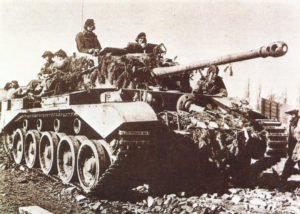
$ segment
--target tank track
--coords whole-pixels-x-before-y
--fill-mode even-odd
[[[93,192],[94,195],[98,193],[106,195],[115,196],[116,194],[120,194],[125,193],[136,186],[137,183],[133,176],[134,171],[133,166],[134,166],[134,162],[138,161],[135,157],[135,152],[133,148],[129,149],[122,149],[118,154],[116,159],[102,175],[98,183]]]
[[[124,193],[138,185],[139,178],[135,179],[135,175],[139,175],[134,171],[136,170],[135,166],[140,162],[145,150],[143,147],[148,146],[150,141],[149,137],[151,132],[147,130],[140,130],[120,131],[119,129],[117,148],[111,149],[115,151],[113,162],[111,157],[106,157],[110,159],[110,163],[102,173],[95,187],[90,190],[87,194],[92,195],[108,196],[109,197]],[[14,133],[18,128],[24,131],[24,137],[29,131],[38,130],[30,128],[25,131],[20,121],[27,119],[34,119],[30,122],[33,123],[38,118],[46,118],[48,119],[57,117],[66,119],[71,121],[77,116],[72,112],[61,112],[57,113],[50,112],[46,113],[40,113],[32,115],[22,115],[15,119],[15,123],[11,126],[14,127]],[[56,171],[52,173],[48,174],[43,173],[41,167],[29,169],[40,173],[55,180],[60,180],[60,178]],[[78,181],[78,175],[76,179],[68,184],[82,190]],[[23,165],[26,167],[23,156],[23,162],[17,165]],[[68,135],[71,133],[57,133],[55,134]],[[41,136],[44,131],[39,131]],[[93,141],[93,138],[89,138],[85,136],[88,139]],[[76,137],[76,135],[72,135],[72,137]],[[9,153],[12,154],[12,149]],[[45,131],[51,131],[50,129]],[[108,155],[107,151],[105,154]]]

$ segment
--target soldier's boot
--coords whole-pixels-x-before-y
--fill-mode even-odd
[[[280,181],[279,188],[280,191],[285,190],[287,187],[288,182],[287,182],[289,177],[292,175],[295,163],[290,157],[286,160],[282,174],[280,177]]]

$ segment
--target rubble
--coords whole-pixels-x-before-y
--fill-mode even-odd
[[[148,208],[149,207],[151,207],[153,205],[154,201],[154,199],[150,196],[148,196],[147,201]]]
[[[76,195],[75,198],[76,201],[79,202],[83,202],[87,200],[87,197],[83,195]]]
[[[242,201],[241,197],[238,195],[234,195],[231,200],[234,204],[237,204]]]
[[[75,193],[73,192],[77,189],[74,187],[69,187],[65,189],[64,188],[61,192],[61,196],[62,194],[63,196],[66,195],[71,195],[73,193]]]
[[[52,214],[52,213],[38,206],[28,206],[26,207],[20,207],[19,210],[19,214]]]

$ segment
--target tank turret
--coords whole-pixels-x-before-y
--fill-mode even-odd
[[[158,77],[164,77],[164,76],[180,74],[190,71],[199,69],[207,67],[211,65],[220,65],[230,63],[247,60],[257,58],[275,57],[279,57],[285,55],[288,49],[288,47],[286,43],[280,41],[276,42],[268,44],[270,45],[260,47],[260,48],[244,52],[217,57],[207,60],[203,60],[193,63],[186,65],[180,65],[168,67],[159,67],[153,69],[153,73]]]

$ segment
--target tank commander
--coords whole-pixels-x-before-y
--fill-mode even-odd
[[[142,32],[137,35],[137,36],[134,43],[129,43],[125,49],[126,49],[128,53],[148,53],[152,54],[155,47],[158,45],[154,44],[147,43],[146,33]]]
[[[195,89],[194,88],[194,93],[200,94],[204,94],[220,96],[226,97],[228,95],[227,90],[222,78],[218,75],[219,71],[219,69],[216,65],[212,65],[207,69],[207,73],[205,77],[200,71],[201,77],[201,78],[197,83],[197,85]]]
[[[96,29],[95,24],[93,19],[87,19],[84,25],[84,31],[77,34],[75,39],[78,51],[84,53],[96,55],[100,52],[101,48],[102,49],[99,41],[96,34],[93,31]]]
[[[288,157],[285,163],[283,171],[281,177],[281,182],[280,184],[283,188],[286,184],[287,180],[291,174],[292,174],[294,169],[294,166],[297,162],[300,170],[300,123],[299,118],[300,118],[299,114],[299,110],[295,109],[286,112],[284,112],[290,116],[290,117],[288,139],[288,149],[287,154],[288,152]]]

